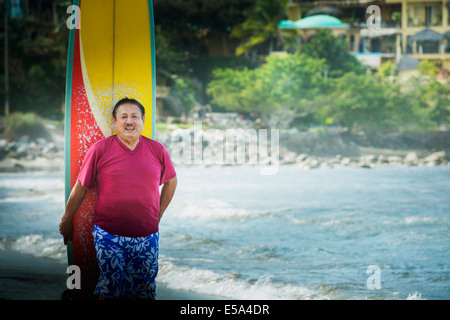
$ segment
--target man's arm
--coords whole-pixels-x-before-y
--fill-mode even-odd
[[[164,183],[161,191],[160,200],[160,211],[158,217],[159,221],[160,221],[165,211],[169,205],[172,199],[176,189],[177,183],[177,177],[174,177]]]
[[[66,205],[65,211],[62,218],[59,226],[59,230],[61,234],[64,238],[64,244],[66,245],[67,243],[72,241],[73,227],[72,220],[78,208],[81,204],[87,192],[87,188],[84,187],[77,181],[72,190],[71,191],[69,198]]]

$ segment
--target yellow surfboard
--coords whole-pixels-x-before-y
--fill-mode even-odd
[[[65,179],[66,201],[75,182],[84,157],[90,146],[97,141],[113,134],[112,108],[117,101],[125,97],[134,98],[141,102],[146,110],[145,124],[142,134],[150,138],[154,137],[155,129],[155,65],[153,7],[151,0],[75,0],[73,8],[77,20],[70,31],[66,81],[65,126]],[[89,190],[74,218],[74,234],[72,244],[68,246],[68,264],[79,266],[81,273],[81,289],[74,289],[65,293],[65,297],[89,299],[93,298],[93,293],[98,277],[98,269],[92,237],[93,228],[92,221],[96,198],[96,189]]]

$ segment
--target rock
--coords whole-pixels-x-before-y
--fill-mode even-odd
[[[297,163],[301,163],[307,159],[308,157],[308,155],[306,154],[302,154],[298,155],[295,159],[296,164]]]
[[[300,162],[299,161],[296,165],[297,168],[306,170],[311,169],[318,168],[320,165],[320,163],[317,158],[313,157],[307,157],[304,161]]]
[[[409,152],[405,157],[403,160],[404,164],[409,165],[418,165],[419,161],[419,157],[417,156],[416,152]]]
[[[391,164],[401,164],[403,163],[403,159],[399,156],[389,156],[387,159],[388,163]]]
[[[359,160],[360,162],[368,164],[375,162],[375,155],[364,155],[359,158]]]
[[[51,142],[50,141],[42,150],[43,155],[48,156],[52,153],[56,153],[54,152],[58,151],[56,146],[55,143]]]
[[[424,162],[428,165],[433,166],[431,165],[445,164],[447,161],[446,153],[445,151],[441,151],[439,152],[435,152],[424,158]]]
[[[282,150],[282,157],[281,164],[291,164],[296,163],[297,154],[294,152],[293,152],[286,150]]]
[[[377,159],[377,164],[381,164],[388,163],[388,161],[386,157],[382,154],[380,154]]]
[[[352,160],[348,157],[344,157],[341,161],[341,165],[347,166],[350,165],[351,161]]]
[[[375,165],[370,163],[364,162],[358,162],[355,166],[358,168],[367,168],[369,169],[375,167]]]

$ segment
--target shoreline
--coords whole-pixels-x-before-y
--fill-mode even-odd
[[[67,289],[66,284],[67,277],[70,276],[66,272],[67,266],[54,260],[36,257],[32,255],[0,248],[0,300],[6,301],[15,300],[61,300],[61,295],[63,291]],[[191,292],[187,291],[170,289],[165,284],[157,282],[157,300],[220,300],[225,298]]]
[[[424,151],[380,149],[362,147],[362,153],[358,156],[342,156],[339,154],[332,156],[318,156],[301,153],[301,154],[281,148],[277,165],[281,166],[288,165],[292,165],[301,170],[315,169],[322,167],[332,168],[336,166],[363,168],[369,169],[378,166],[406,165],[407,166],[427,166],[446,165],[450,164],[450,156],[445,151],[429,152]],[[52,172],[64,171],[64,159],[59,157],[53,158],[48,158],[40,157],[33,159],[19,159],[7,157],[0,161],[0,173],[21,172],[33,172],[37,171]],[[250,164],[246,162],[243,164],[204,164],[203,161],[199,164],[192,164],[178,163],[174,160],[174,164],[181,167],[215,167],[238,166],[258,166],[258,164]],[[274,165],[269,163],[266,165]]]
[[[212,149],[223,148],[222,162],[226,163],[226,159],[242,156],[233,140],[226,139],[220,143],[207,143],[212,140],[208,133],[194,127],[190,129],[178,129],[165,132],[158,132],[154,139],[164,145],[170,153],[175,165],[180,165],[188,167],[198,167],[197,162],[202,167],[214,167],[248,165],[253,166],[250,160],[258,159],[261,165],[269,165],[268,161],[276,161],[275,165],[293,165],[300,169],[314,169],[322,166],[331,167],[337,165],[361,168],[372,168],[378,165],[405,165],[412,166],[423,165],[432,166],[450,163],[450,132],[431,132],[404,134],[397,133],[393,134],[378,132],[367,134],[351,133],[347,131],[330,129],[325,132],[304,132],[296,131],[280,133],[278,144],[268,159],[259,159],[259,154],[255,148],[247,148],[243,155],[245,161],[240,165],[236,161],[231,164],[216,163],[215,155],[210,154]],[[0,172],[57,171],[63,171],[65,163],[64,158],[64,134],[50,129],[51,141],[39,138],[34,141],[26,136],[12,142],[8,142],[0,136]],[[244,143],[250,143],[247,136],[236,129],[235,138]],[[201,151],[201,158],[193,160],[192,156]],[[190,153],[186,158],[179,153],[184,150]],[[196,139],[202,139],[198,146],[192,142]],[[257,146],[259,141],[253,141]],[[270,143],[269,149],[273,147]]]

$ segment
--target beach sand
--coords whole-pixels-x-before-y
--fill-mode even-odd
[[[52,260],[39,258],[26,254],[0,249],[0,300],[61,300],[61,293],[66,289],[66,282],[68,275],[66,271],[67,266]],[[157,283],[157,300],[216,300],[221,298],[219,297],[204,295],[186,291],[168,289],[164,284]]]

